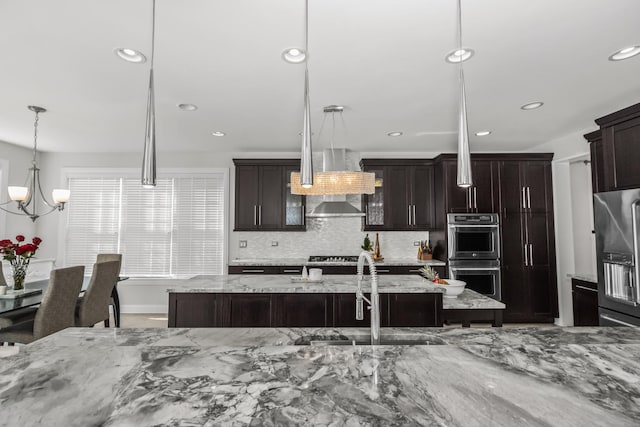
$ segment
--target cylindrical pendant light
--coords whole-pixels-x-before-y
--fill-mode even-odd
[[[155,33],[155,0],[153,0],[152,25],[152,42],[148,96],[146,124],[145,139],[143,154],[141,183],[144,188],[152,188],[156,186],[156,149],[155,116],[154,82],[153,67],[154,63]]]
[[[308,0],[305,0],[305,51],[306,55],[305,66],[304,106],[302,138],[300,176],[300,185],[304,188],[310,188],[313,184],[312,146],[311,135],[310,110],[309,89],[308,66],[309,53],[308,48]]]
[[[472,176],[470,155],[469,142],[469,136],[467,122],[466,97],[463,67],[463,60],[459,61],[459,75],[460,93],[459,112],[457,170],[457,185],[464,188],[472,186]],[[461,0],[458,0],[458,49],[462,51],[462,30],[461,7]]]

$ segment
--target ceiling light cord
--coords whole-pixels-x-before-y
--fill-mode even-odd
[[[37,162],[37,139],[38,133],[39,115],[39,111],[35,111],[34,132],[34,150],[32,158],[32,165],[35,166]]]
[[[312,150],[311,122],[310,117],[309,77],[308,68],[308,61],[309,57],[308,52],[308,0],[305,0],[305,51],[306,55],[305,68],[304,103],[303,124],[302,137],[300,175],[300,185],[305,188],[311,188],[314,182],[313,177]]]
[[[154,80],[155,35],[156,0],[152,0],[152,29],[151,52],[147,108],[145,137],[145,141],[143,150],[143,154],[141,174],[141,183],[144,188],[152,188],[156,186],[156,178],[157,174],[156,167],[156,142],[155,119],[155,105]]]
[[[470,154],[466,102],[466,98],[463,65],[462,57],[460,55],[459,68],[459,73],[460,95],[458,137],[457,172],[457,186],[464,188],[472,187],[472,176]],[[458,53],[462,52],[462,25],[461,0],[457,0],[458,36]]]

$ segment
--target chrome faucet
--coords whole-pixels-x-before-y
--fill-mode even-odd
[[[371,344],[376,345],[380,344],[380,309],[377,279],[377,271],[370,253],[364,251],[358,256],[357,271],[356,311],[356,320],[364,320],[364,314],[363,300],[369,304],[371,320]],[[371,294],[369,300],[364,296],[362,290],[362,284],[364,273],[364,261],[367,261],[369,268],[369,272],[371,279]]]

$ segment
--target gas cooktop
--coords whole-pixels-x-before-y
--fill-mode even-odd
[[[308,262],[358,262],[358,256],[310,256]]]

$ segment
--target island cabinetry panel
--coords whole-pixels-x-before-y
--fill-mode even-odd
[[[438,327],[443,325],[442,306],[442,294],[436,293],[428,293],[422,294],[410,293],[406,294],[400,293],[386,294],[388,301],[386,311],[381,318],[389,320],[382,326],[395,327],[408,327],[429,326]]]
[[[168,327],[215,327],[220,325],[218,306],[218,295],[210,293],[169,293],[169,312]]]
[[[221,322],[219,325],[225,327],[272,327],[272,315],[271,317],[273,299],[271,294],[219,294],[219,298],[222,302],[221,307]]]
[[[301,274],[303,266],[228,266],[228,274],[287,274],[296,276]],[[395,275],[420,274],[421,266],[417,265],[395,265],[391,266],[377,266],[377,273],[383,275],[391,274]],[[350,266],[308,266],[308,268],[321,268],[324,275],[353,275],[357,274],[357,267],[352,265]],[[446,266],[430,266],[442,277],[446,277]],[[365,265],[365,274],[369,275],[369,269]]]
[[[432,160],[424,159],[362,159],[360,163],[362,170],[376,174],[376,192],[372,195],[363,195],[363,208],[365,215],[363,228],[368,231],[383,230],[389,231],[408,230],[428,230],[434,227],[434,176]]]
[[[291,194],[289,181],[291,172],[299,168],[299,160],[293,159],[233,159],[236,169],[235,180],[235,231],[272,231],[277,230],[288,231],[305,231],[304,217],[305,197]]]
[[[273,326],[280,327],[328,327],[333,325],[333,303],[332,294],[300,293],[298,294],[274,294],[274,311],[272,315]]]
[[[370,311],[368,308],[368,303],[363,302],[364,312],[364,320],[356,320],[355,314],[356,304],[356,298],[355,293],[351,294],[334,294],[334,327],[370,327]],[[388,326],[389,322],[388,318],[389,294],[379,294],[380,310],[381,318],[380,322],[381,326]],[[370,299],[370,293],[365,293],[365,298]]]

